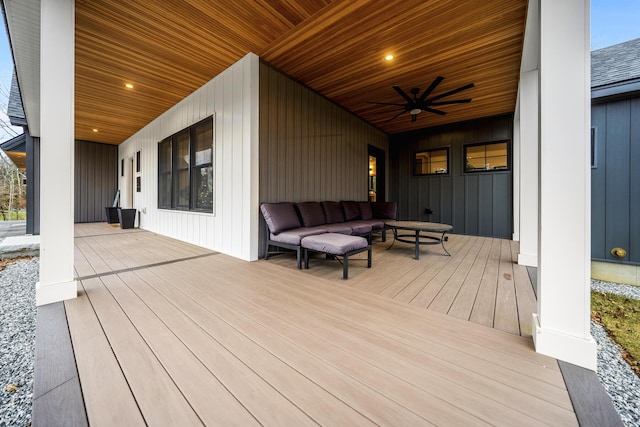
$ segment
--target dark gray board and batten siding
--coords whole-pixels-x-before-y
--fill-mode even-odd
[[[475,173],[463,173],[463,147],[467,144],[508,140],[510,145],[512,140],[513,119],[512,115],[495,117],[450,125],[391,135],[390,140],[390,189],[389,200],[397,200],[400,219],[447,223],[453,225],[453,233],[505,238],[512,238],[513,186],[512,170]],[[415,153],[422,150],[440,147],[449,147],[449,173],[441,175],[415,176],[413,170]],[[434,214],[428,215],[423,212],[428,208],[432,210]],[[428,115],[424,115],[421,119],[428,119]]]
[[[640,264],[640,98],[636,98],[593,104],[591,111],[591,123],[595,130],[595,166],[591,171],[591,187],[592,191],[591,210],[591,251],[592,259],[606,261]],[[610,250],[616,247],[620,247],[626,250],[627,254],[625,258],[619,259],[612,256]]]
[[[259,126],[260,153],[259,158],[260,175],[259,202],[348,200],[368,200],[368,144],[388,152],[388,138],[386,134],[262,61],[260,65]],[[260,241],[264,242],[264,229],[260,226]],[[263,244],[260,243],[260,256],[263,256]]]
[[[82,141],[75,141],[75,165],[74,222],[78,223],[106,221],[105,207],[112,206],[115,193],[118,187],[118,147],[114,145],[104,144]]]

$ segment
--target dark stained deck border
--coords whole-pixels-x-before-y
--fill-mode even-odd
[[[59,302],[38,307],[37,312],[35,350],[32,419],[32,426],[87,426],[88,422],[69,331],[64,302]]]
[[[615,409],[609,396],[600,382],[595,372],[576,365],[558,360],[558,363],[579,423],[580,427],[622,427],[623,424],[619,415]]]

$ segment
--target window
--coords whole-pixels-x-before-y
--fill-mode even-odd
[[[415,154],[414,175],[419,176],[439,174],[447,174],[449,171],[449,147],[439,148],[422,151]]]
[[[136,172],[141,172],[141,153],[142,152],[138,151],[136,153]]]
[[[162,209],[171,209],[213,212],[213,119],[210,117],[165,139],[158,144],[158,207]]]
[[[464,173],[471,173],[497,171],[510,170],[509,153],[509,141],[501,141],[495,142],[476,144],[472,144],[464,146],[464,157],[465,161],[464,168]]]

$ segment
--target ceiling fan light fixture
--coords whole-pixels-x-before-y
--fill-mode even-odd
[[[384,59],[387,61],[392,61],[394,59],[394,55],[390,54],[387,54]]]
[[[416,115],[422,112],[422,110],[418,108],[413,108],[415,109],[410,110],[410,114],[415,115]]]

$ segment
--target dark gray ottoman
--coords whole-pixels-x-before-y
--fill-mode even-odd
[[[315,235],[302,238],[301,245],[304,251],[304,256],[305,268],[309,269],[309,259],[308,252],[309,250],[343,257],[343,279],[348,279],[348,260],[349,256],[366,251],[368,251],[367,267],[371,269],[372,259],[372,249],[366,238],[336,233],[326,233]]]

